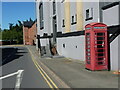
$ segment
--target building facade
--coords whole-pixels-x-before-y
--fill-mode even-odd
[[[62,0],[37,0],[36,3],[37,23],[37,36],[38,34],[37,43],[37,48],[40,47],[42,55],[49,56],[57,54],[61,56],[65,56],[66,57],[75,59],[83,61],[85,61],[85,37],[84,33],[85,29],[84,26],[92,22],[101,22],[107,24],[108,26],[109,37],[111,41],[110,44],[110,62],[111,70],[118,70],[118,49],[119,51],[118,47],[119,43],[118,44],[119,38],[119,34],[118,34],[115,36],[114,34],[118,32],[118,30],[120,23],[120,5],[119,0],[111,2],[107,2],[103,0],[95,0],[95,2],[90,2],[87,0]],[[116,51],[112,49],[116,47]],[[55,49],[54,51],[51,49]]]
[[[26,21],[24,22],[23,23],[23,38],[24,42],[23,40],[24,44],[25,45],[35,45],[36,43],[36,36],[37,30],[36,25],[36,21]]]

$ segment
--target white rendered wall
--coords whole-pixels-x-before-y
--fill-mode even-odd
[[[120,34],[112,43],[111,41],[110,48],[110,56],[111,66],[111,70],[120,70],[120,68],[118,68],[118,63],[120,66],[120,56],[118,52],[120,51],[120,47],[119,49],[120,45],[119,47],[120,43]]]
[[[76,59],[83,61],[85,61],[85,36],[75,36],[73,37],[68,37],[58,38],[57,41],[57,50],[60,56],[61,55],[69,58]],[[65,48],[64,49],[63,44],[65,44]]]
[[[103,10],[103,23],[107,24],[109,26],[118,25],[119,23],[119,5],[117,5],[113,7],[105,10]]]

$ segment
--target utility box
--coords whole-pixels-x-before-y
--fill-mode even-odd
[[[107,25],[106,25],[102,23],[89,23],[91,24],[87,24],[85,27],[85,41],[86,39],[85,44],[86,42],[85,46],[86,44],[85,48],[86,50],[85,49],[86,53],[86,69],[93,70],[91,71],[100,70],[108,70],[108,36],[107,29]]]

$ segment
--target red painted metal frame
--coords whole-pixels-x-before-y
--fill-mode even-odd
[[[86,56],[85,56],[86,58],[86,64],[85,66],[86,68],[94,71],[95,70],[108,70],[108,40],[107,36],[108,38],[107,34],[108,36],[107,31],[107,25],[106,25],[102,23],[92,23],[85,26],[86,31],[85,29],[85,37],[86,37],[85,41],[85,45],[86,51],[85,49],[86,54],[85,52]],[[88,37],[87,34],[90,33],[90,37],[89,35],[90,41],[90,56],[87,56],[88,52],[87,49],[88,49],[87,45],[88,46],[87,42],[89,41],[86,41]],[[104,38],[103,40],[99,40],[96,41],[95,39],[96,38],[98,37],[104,37]],[[99,41],[103,41],[104,44],[96,44],[95,42]],[[95,36],[95,32],[96,34],[99,33],[103,33],[103,36],[97,36],[97,35]],[[101,48],[97,48],[98,47],[97,45],[103,45],[105,46]],[[98,52],[99,49],[100,51],[100,49],[104,51],[102,52]],[[99,56],[98,54],[103,54],[103,56]],[[98,61],[98,58],[99,60],[100,58],[104,60]],[[90,64],[87,63],[87,61],[90,61]],[[90,60],[88,60],[88,57],[90,57]],[[102,64],[97,64],[99,63],[104,63]],[[101,29],[98,28],[101,27]],[[95,45],[97,46],[96,48],[95,46]]]

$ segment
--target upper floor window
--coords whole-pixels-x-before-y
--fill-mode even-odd
[[[88,8],[86,11],[86,19],[87,19],[90,17],[89,13],[90,15],[89,11],[90,12]]]
[[[89,8],[91,9],[87,9],[86,12],[86,20],[85,18],[86,21],[94,19],[93,18],[93,8]]]
[[[72,23],[74,23],[74,16],[72,16]]]
[[[55,0],[53,2],[53,15],[56,14],[56,5]]]
[[[63,18],[63,23],[62,27],[65,27],[65,20]]]
[[[72,25],[77,23],[77,14],[74,16],[72,16],[72,21],[71,19],[72,22],[71,23]]]
[[[44,24],[43,13],[43,2],[41,2],[39,8],[40,20],[40,29],[43,29],[44,28]]]

